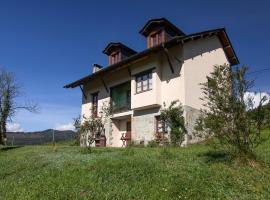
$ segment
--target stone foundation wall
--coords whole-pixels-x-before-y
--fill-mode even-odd
[[[134,114],[132,118],[132,141],[136,144],[144,143],[146,145],[149,141],[154,140],[155,128],[155,115],[156,117],[159,113],[159,108],[155,108],[153,109],[149,109],[141,111],[134,111]]]
[[[196,137],[194,126],[195,128],[196,122],[200,114],[200,110],[193,108],[189,106],[184,106],[184,112],[186,124],[187,134],[185,137],[185,142],[184,140],[183,145],[194,144],[192,143],[197,143],[203,140],[203,139],[197,136]]]
[[[133,115],[131,118],[132,133],[131,140],[136,144],[143,144],[147,145],[149,141],[154,140],[155,138],[156,125],[156,121],[155,117],[161,114],[158,107],[150,109],[139,111],[134,111]],[[203,140],[203,138],[197,137],[195,134],[194,126],[196,125],[196,121],[200,114],[200,111],[189,106],[183,106],[186,123],[187,133],[185,140],[182,145],[185,146],[189,144],[197,143]],[[105,134],[107,141],[106,146],[118,147],[121,143],[120,138],[120,131],[117,127],[118,124],[114,124],[113,120],[108,120],[105,126]],[[87,146],[86,136],[85,138],[81,138],[81,146]]]

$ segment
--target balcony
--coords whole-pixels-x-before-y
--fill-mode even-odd
[[[124,83],[111,88],[111,107],[112,113],[116,113],[125,112],[131,110],[131,85],[130,81],[125,83]]]

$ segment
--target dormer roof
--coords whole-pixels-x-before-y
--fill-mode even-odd
[[[133,55],[137,53],[137,52],[130,48],[120,42],[110,42],[105,48],[103,51],[104,54],[109,55],[113,52],[117,50],[120,50],[125,52],[129,54],[129,55]]]
[[[148,36],[151,31],[156,28],[160,27],[165,29],[173,35],[171,36],[183,36],[186,34],[183,32],[177,27],[165,18],[155,18],[157,19],[152,19],[148,20],[146,24],[144,26],[139,32],[141,34],[145,36]]]

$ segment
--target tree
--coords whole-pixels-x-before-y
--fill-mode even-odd
[[[37,104],[30,103],[18,104],[16,100],[20,95],[20,88],[17,82],[16,81],[14,74],[11,73],[4,70],[5,69],[0,69],[0,144],[5,144],[6,138],[6,126],[8,121],[12,120],[12,118],[16,113],[18,110],[23,109],[33,112],[37,111],[38,107]]]
[[[247,80],[245,77],[247,71],[247,67],[243,67],[232,70],[230,66],[226,65],[221,66],[214,66],[214,71],[207,77],[208,81],[202,84],[202,88],[204,96],[202,99],[204,102],[205,109],[202,110],[202,114],[199,118],[197,122],[196,130],[205,133],[209,136],[215,137],[222,145],[226,145],[228,149],[233,150],[233,152],[237,152],[237,155],[250,154],[255,147],[261,143],[261,133],[262,123],[264,120],[265,116],[261,109],[266,100],[265,96],[261,97],[257,111],[253,116],[247,113],[254,108],[254,102],[252,97],[245,98],[245,93],[251,89],[253,85],[253,81]]]
[[[161,118],[170,129],[170,140],[172,144],[177,145],[181,145],[184,140],[184,137],[187,132],[186,128],[185,127],[185,120],[183,115],[183,111],[184,112],[181,104],[177,101],[172,101],[169,107],[167,108],[165,103],[164,102],[164,107],[161,111]]]
[[[105,125],[107,122],[108,118],[111,114],[111,107],[109,103],[105,102],[104,102],[101,108],[101,110],[99,114],[99,117],[94,116],[86,117],[83,116],[75,119],[74,121],[74,125],[79,138],[87,141],[88,143],[88,147],[90,148],[93,143],[94,143],[96,138],[105,135]]]

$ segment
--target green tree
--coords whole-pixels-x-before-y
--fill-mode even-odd
[[[74,119],[74,126],[76,130],[78,137],[77,137],[79,141],[84,140],[82,142],[86,142],[89,144],[86,144],[90,150],[92,144],[94,143],[96,138],[105,135],[105,123],[106,125],[108,119],[111,114],[112,110],[111,109],[110,103],[106,102],[104,102],[101,108],[101,110],[98,117],[93,116],[87,117],[82,116]]]
[[[184,110],[183,112],[182,104],[177,101],[173,101],[167,109],[165,102],[164,104],[164,108],[161,111],[161,118],[170,129],[170,140],[172,144],[177,145],[181,145],[184,140],[184,137],[187,132],[186,128],[185,127],[185,120],[183,114]]]
[[[232,70],[230,66],[226,65],[222,65],[220,66],[215,66],[213,71],[208,78],[207,76],[208,81],[202,84],[202,88],[204,96],[203,99],[205,108],[198,120],[195,129],[208,135],[217,138],[221,145],[227,145],[227,149],[232,150],[232,152],[237,152],[237,155],[248,154],[252,153],[254,148],[261,143],[261,132],[262,126],[265,116],[261,109],[266,100],[266,96],[262,96],[256,113],[252,116],[247,113],[255,106],[252,97],[245,97],[245,93],[251,89],[253,85],[253,81],[247,80],[245,77],[247,71],[247,67],[243,67]]]

